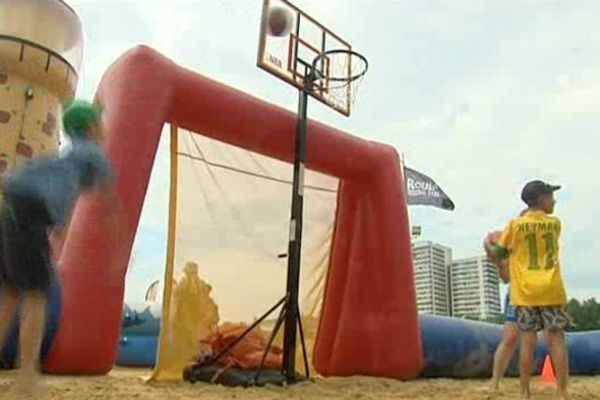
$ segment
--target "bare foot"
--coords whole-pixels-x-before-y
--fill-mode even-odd
[[[521,399],[524,400],[529,400],[531,398],[531,394],[530,390],[526,389],[528,390],[522,390],[521,393]]]

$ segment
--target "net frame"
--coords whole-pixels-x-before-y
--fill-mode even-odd
[[[350,116],[362,78],[368,64],[365,57],[353,51],[349,43],[313,17],[293,4],[288,0],[263,0],[262,16],[260,30],[257,62],[257,66],[302,91],[306,91],[315,99],[345,116]],[[269,34],[268,23],[269,10],[276,7],[281,7],[287,10],[292,16],[293,23],[288,34],[282,36]],[[332,54],[337,60],[338,65],[334,80],[320,79],[307,83],[312,67],[312,60],[316,57],[322,58],[323,62],[320,72],[327,75],[332,69],[327,64],[327,54]],[[350,68],[343,65],[344,60],[348,54],[353,54]],[[350,69],[362,72],[360,77],[351,75],[345,72]],[[337,50],[348,50],[344,55]]]
[[[368,70],[369,64],[367,58],[362,54],[351,49],[333,49],[324,51],[317,55],[312,62],[312,78],[315,86],[326,92],[333,101],[341,103],[347,102],[350,106],[354,105],[358,90]],[[325,62],[326,68],[322,68]],[[321,67],[317,66],[321,62]]]

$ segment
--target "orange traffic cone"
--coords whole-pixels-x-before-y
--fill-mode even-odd
[[[556,379],[552,362],[549,356],[547,355],[545,359],[541,376],[541,380],[542,382],[552,384],[556,382]]]

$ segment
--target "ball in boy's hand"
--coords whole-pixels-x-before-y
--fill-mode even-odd
[[[493,256],[492,250],[493,248],[498,242],[502,233],[502,232],[498,231],[494,231],[487,234],[484,239],[483,246],[487,256],[491,259],[492,259],[496,258]]]

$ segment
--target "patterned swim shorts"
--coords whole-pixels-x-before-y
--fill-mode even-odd
[[[553,331],[564,330],[570,323],[570,319],[564,306],[542,306],[536,307],[516,306],[517,318],[517,323],[520,330],[526,332],[535,332],[543,330],[548,330]]]

